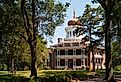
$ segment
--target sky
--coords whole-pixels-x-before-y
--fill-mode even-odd
[[[85,5],[88,4],[89,4],[93,7],[97,7],[98,4],[93,4],[92,5],[91,0],[58,0],[63,3],[70,2],[70,4],[71,4],[67,10],[64,24],[63,24],[55,29],[55,33],[53,38],[52,39],[53,43],[48,42],[48,47],[52,45],[57,43],[57,38],[65,38],[66,34],[65,33],[65,27],[67,27],[67,25],[68,21],[72,19],[73,17],[73,12],[75,9],[76,17],[81,16],[82,16],[82,15],[84,11]]]

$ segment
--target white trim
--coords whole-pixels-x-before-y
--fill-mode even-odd
[[[76,55],[76,49],[73,49],[73,55]]]
[[[56,53],[58,57],[60,54],[60,49],[57,49],[57,53]]]

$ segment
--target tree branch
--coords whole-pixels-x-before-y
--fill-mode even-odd
[[[37,31],[36,27],[38,26],[35,26],[35,0],[32,0],[32,21],[33,33],[33,39],[36,40],[36,29]]]
[[[30,30],[31,28],[30,28],[30,23],[29,22],[28,14],[25,6],[25,0],[21,0],[21,12],[22,12],[23,20],[24,20],[24,25],[27,35],[28,38],[26,38],[26,39],[29,39],[25,41],[30,41],[32,37],[31,31]],[[24,39],[25,39],[25,38]]]

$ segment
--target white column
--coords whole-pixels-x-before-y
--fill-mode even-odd
[[[76,49],[73,49],[73,55],[76,55]]]
[[[65,49],[65,55],[68,55],[68,49]]]
[[[65,67],[67,67],[67,61],[69,60],[65,59]]]
[[[75,68],[76,64],[76,59],[73,59],[73,68]]]
[[[71,37],[71,31],[69,31],[70,39]]]
[[[68,59],[65,59],[65,67],[68,68]]]
[[[69,32],[67,30],[66,35],[66,37],[69,37]]]
[[[83,66],[85,66],[85,58],[83,58],[82,62],[83,60]]]
[[[87,65],[88,67],[88,58],[86,59]]]
[[[60,58],[59,60],[59,67],[60,65]]]
[[[72,33],[71,37],[73,37],[73,31],[71,31],[71,35]]]
[[[60,59],[57,59],[57,67],[61,66],[60,65]]]
[[[68,67],[68,58],[67,60],[67,69]]]
[[[61,55],[60,54],[60,49],[57,49],[57,56]]]

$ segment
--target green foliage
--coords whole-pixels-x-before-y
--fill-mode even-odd
[[[105,80],[109,82],[112,82],[112,80],[115,81],[113,76],[112,63],[111,47],[111,43],[112,35],[111,37],[112,33],[111,32],[113,28],[113,23],[116,17],[114,16],[115,10],[115,6],[121,1],[119,0],[93,0],[96,1],[99,3],[100,3],[100,4],[104,10],[105,12],[105,50],[106,54],[105,52],[106,56],[106,62],[105,60],[106,66],[106,75]]]
[[[85,10],[83,14],[80,18],[80,20],[81,20],[84,27],[80,30],[82,30],[82,34],[85,34],[85,37],[84,38],[88,40],[90,40],[92,45],[100,45],[101,43],[99,42],[103,41],[104,37],[104,33],[103,35],[104,32],[103,27],[104,29],[103,25],[104,21],[104,12],[101,6],[99,6],[96,8],[92,8],[90,4],[89,6],[88,3],[85,8]]]
[[[116,42],[112,42],[112,55],[113,57],[112,58],[113,62],[112,60],[113,64],[113,68],[114,68],[119,65],[121,65],[121,47],[119,43],[117,42],[119,41],[114,41]]]
[[[7,65],[5,63],[1,63],[0,66],[0,70],[1,70],[4,71],[2,70],[6,71],[7,69]]]
[[[43,68],[45,70],[51,70],[51,68],[50,67],[45,65]]]
[[[117,71],[121,71],[121,65],[117,65],[119,66],[116,66],[114,70]]]
[[[41,67],[39,66],[42,64],[47,64],[46,60],[47,60],[49,53],[49,51],[47,47],[46,46],[46,41],[45,40],[41,40],[43,39],[39,37],[37,39],[37,52],[36,50],[37,58],[37,66]]]
[[[45,38],[50,39],[50,36],[53,36],[55,31],[55,28],[63,23],[64,23],[64,17],[66,16],[65,13],[68,6],[65,5],[58,1],[58,2],[53,1],[55,0],[48,0],[40,1],[38,0],[38,8],[39,10],[37,12],[39,16],[38,19],[39,17],[39,24],[40,22],[39,29],[39,35],[42,37],[47,37]]]
[[[46,60],[48,56],[48,50],[46,46],[45,35],[48,39],[49,36],[53,36],[56,26],[57,26],[61,25],[64,21],[64,20],[66,9],[69,4],[67,4],[65,5],[59,2],[55,2],[54,0],[43,0],[45,1],[35,0],[38,2],[34,5],[36,5],[37,10],[35,10],[36,15],[35,20],[35,29],[34,29],[32,27],[33,22],[31,17],[32,15],[32,8],[31,6],[32,2],[27,2],[26,7],[27,12],[30,26],[30,28],[28,28],[29,35],[28,37],[27,32],[25,28],[24,27],[24,22],[22,18],[20,7],[21,0],[11,0],[13,1],[7,0],[3,1],[1,0],[0,3],[0,42],[0,51],[2,51],[0,54],[0,61],[3,65],[4,62],[7,66],[7,71],[13,65],[18,68],[16,70],[26,70],[30,69],[31,52],[30,49],[30,40],[31,42],[34,40],[32,40],[34,36],[33,35],[35,34],[37,38],[36,54],[37,59],[36,64],[38,68],[41,64],[45,64],[47,63]],[[29,40],[26,39],[30,38],[29,39]],[[36,32],[34,31],[35,30],[36,30]]]
[[[114,69],[116,68],[114,67],[118,67],[116,66],[121,65],[121,61],[120,63],[121,59],[121,45],[120,47],[121,43],[121,15],[120,17],[121,8],[120,3],[121,5],[121,1],[117,3],[114,7],[114,11],[112,12],[114,16],[113,20],[112,31],[111,29],[112,35],[111,33],[112,37],[112,57],[113,55],[112,60]]]
[[[18,58],[22,58],[20,57],[21,55],[23,47],[22,49],[21,45],[22,43],[25,44],[22,38],[19,38],[21,37],[17,35],[21,32],[19,31],[24,29],[20,28],[22,27],[22,23],[20,15],[20,11],[19,6],[18,6],[14,4],[15,5],[9,5],[11,4],[4,2],[6,3],[1,4],[3,3],[0,3],[0,11],[1,9],[0,15],[1,19],[0,17],[0,35],[1,33],[0,42],[1,42],[0,45],[0,50],[2,51],[1,55],[2,53],[1,58],[1,62],[4,62],[7,66],[8,67],[7,70],[9,70],[9,68],[10,68],[12,64],[12,60],[14,60],[14,65],[18,63]]]
[[[79,18],[82,23],[83,28],[77,28],[75,31],[77,36],[79,36],[83,34],[84,36],[82,39],[82,43],[84,43],[88,41],[91,42],[87,45],[89,46],[86,48],[88,52],[89,50],[93,53],[92,54],[93,70],[95,70],[95,66],[94,55],[95,50],[94,50],[95,48],[104,46],[104,42],[103,44],[104,38],[104,20],[105,20],[104,16],[104,12],[101,6],[99,6],[96,8],[92,8],[91,5],[87,4],[84,11],[83,15],[79,17]]]
[[[41,76],[43,82],[44,81],[48,81],[48,82],[52,81],[56,82],[60,82],[64,81],[65,82],[69,82],[71,78],[72,79],[80,79],[81,77],[81,79],[85,78],[87,72],[85,71],[72,71],[66,70],[68,71],[64,70],[66,71],[61,70],[63,71],[56,71],[52,70],[54,71],[49,71],[45,72],[47,71],[43,72],[45,73],[45,77]]]

